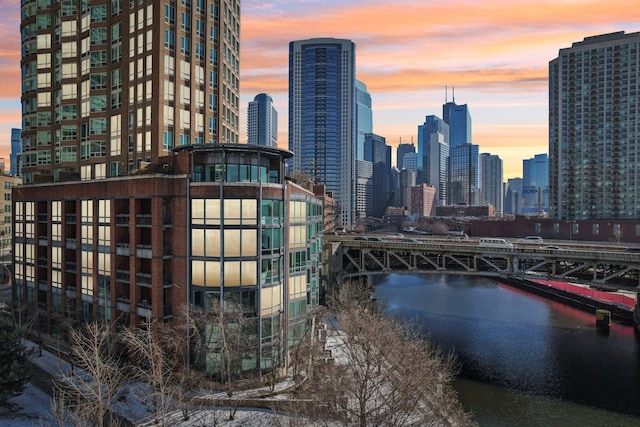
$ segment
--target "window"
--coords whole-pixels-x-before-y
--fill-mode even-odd
[[[106,26],[101,28],[97,28],[91,29],[90,34],[90,43],[91,45],[95,45],[106,44],[107,40],[107,30]]]
[[[91,59],[90,66],[93,67],[99,67],[106,66],[107,64],[107,54],[106,50],[101,50],[97,51],[91,51]]]
[[[165,22],[171,25],[175,25],[175,7],[170,5],[165,5],[165,14],[164,18]]]
[[[92,6],[90,9],[91,22],[93,23],[98,22],[105,22],[107,17],[107,6],[105,5],[101,5],[97,6]]]
[[[188,13],[182,12],[181,13],[181,29],[185,30],[186,32],[190,32],[190,16]]]
[[[164,33],[164,45],[167,49],[172,50],[176,49],[175,48],[175,34],[174,32],[169,30],[165,30]]]
[[[190,39],[187,37],[181,36],[180,45],[180,50],[185,56],[189,56],[190,54]]]
[[[173,132],[169,131],[164,131],[163,134],[163,148],[166,150],[171,150],[173,147]]]

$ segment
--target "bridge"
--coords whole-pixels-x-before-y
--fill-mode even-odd
[[[347,235],[326,239],[332,246],[333,254],[330,267],[334,274],[342,278],[374,274],[407,273],[427,273],[431,272],[481,275],[508,278],[541,278],[590,284],[608,288],[636,290],[640,287],[640,253],[626,252],[623,247],[562,244],[551,246],[540,244],[514,243],[512,247],[486,247],[473,240],[397,239],[375,238],[371,240]]]

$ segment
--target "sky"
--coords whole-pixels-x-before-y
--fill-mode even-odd
[[[279,116],[279,147],[288,149],[288,45],[290,41],[321,37],[348,38],[356,44],[356,78],[365,84],[372,97],[374,133],[383,136],[394,149],[392,156],[395,165],[395,148],[399,142],[417,144],[417,128],[429,114],[442,117],[446,86],[449,101],[455,87],[455,103],[468,105],[472,120],[472,142],[480,146],[480,152],[499,155],[504,163],[504,179],[522,176],[522,160],[548,151],[548,62],[558,56],[558,50],[590,36],[619,31],[640,32],[640,11],[635,0],[400,0],[389,1],[369,0],[241,0],[240,141],[246,143],[246,124],[247,104],[259,93],[267,93],[272,97]],[[0,98],[0,157],[5,157],[8,168],[10,129],[21,126],[19,0],[0,0]]]

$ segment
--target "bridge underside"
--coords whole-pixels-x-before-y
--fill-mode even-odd
[[[640,285],[640,264],[620,263],[604,260],[592,260],[580,254],[573,256],[570,252],[528,253],[504,253],[500,251],[480,253],[476,250],[464,250],[420,249],[372,247],[353,247],[341,245],[342,275],[347,276],[370,274],[383,274],[409,272],[423,273],[430,272],[465,274],[478,274],[503,277],[513,277],[517,278],[534,277],[608,285],[613,287],[636,288]]]

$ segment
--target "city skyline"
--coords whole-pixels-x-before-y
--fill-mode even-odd
[[[468,104],[473,121],[473,142],[479,145],[481,151],[499,155],[504,161],[505,179],[522,175],[522,160],[548,151],[548,62],[557,56],[558,51],[585,37],[617,31],[635,32],[639,30],[640,11],[628,7],[628,0],[608,1],[575,1],[568,4],[535,1],[505,2],[433,2],[425,3],[412,1],[367,3],[307,2],[302,3],[285,1],[269,3],[250,1],[242,2],[241,41],[241,141],[246,141],[246,105],[258,93],[264,92],[273,97],[276,109],[281,112],[278,141],[281,148],[288,147],[287,115],[288,43],[293,40],[320,37],[348,38],[356,44],[356,78],[366,84],[372,96],[374,113],[373,132],[385,137],[394,150],[402,138],[403,143],[417,142],[417,128],[428,114],[440,115],[447,85],[450,100],[455,86],[456,103]],[[21,127],[19,1],[3,1],[0,6],[4,19],[0,29],[0,86],[2,93],[0,100],[0,157],[9,158],[11,127]]]

